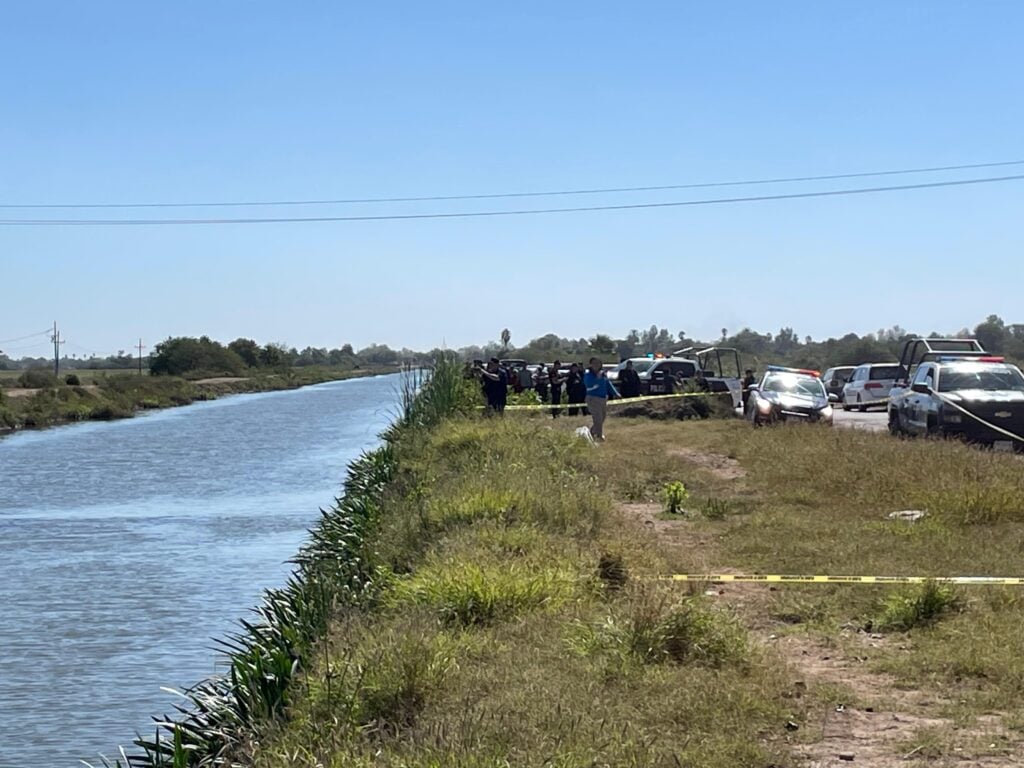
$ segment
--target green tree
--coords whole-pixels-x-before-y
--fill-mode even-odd
[[[506,328],[501,331],[501,337],[502,346],[503,350],[507,351],[511,340],[511,335],[509,329]]]
[[[616,351],[615,341],[610,337],[604,334],[597,334],[589,340],[589,345],[591,349],[595,354],[604,355],[614,355]]]
[[[228,344],[228,349],[236,353],[248,367],[254,368],[260,366],[260,347],[254,340],[245,338],[238,338]]]
[[[224,375],[238,375],[245,367],[240,355],[206,336],[202,336],[198,339],[190,337],[170,338],[156,345],[154,352],[150,357],[150,373],[157,375],[184,375],[197,372]]]
[[[1010,334],[1003,320],[997,315],[993,315],[987,317],[985,321],[978,325],[974,331],[974,336],[987,351],[998,354],[1004,353]]]

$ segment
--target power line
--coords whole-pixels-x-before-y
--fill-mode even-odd
[[[984,163],[808,176],[628,187],[586,188],[582,189],[451,195],[332,199],[245,201],[160,202],[150,203],[0,204],[0,209],[126,209],[159,208],[293,206],[446,201],[585,195],[676,190],[805,182],[964,170],[1022,165],[1024,160],[1014,160]]]
[[[341,222],[469,218],[606,211],[669,208],[854,195],[984,184],[1024,179],[1024,174],[1016,175],[903,185],[806,192],[797,193],[666,202],[558,208],[377,215],[296,217],[180,219],[14,219],[0,220],[0,226],[166,226]]]
[[[0,348],[0,354],[9,355],[12,353],[23,353],[32,350],[38,350],[44,346],[48,349],[50,344],[49,340],[42,340],[42,341],[29,345],[21,345],[14,347],[8,347]]]
[[[11,339],[4,340],[0,340],[0,344],[5,343],[11,343],[49,334],[51,330],[47,329],[42,332],[35,333],[20,337]]]

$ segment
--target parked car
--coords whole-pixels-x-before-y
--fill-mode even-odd
[[[834,413],[818,371],[769,366],[759,384],[751,386],[744,416],[755,426],[783,421],[796,421],[822,423],[832,426]]]
[[[608,375],[609,380],[617,385],[619,373],[625,368],[627,362],[632,361],[634,369],[637,373],[639,378],[641,395],[654,394],[664,394],[668,389],[666,378],[671,377],[674,383],[682,379],[694,378],[699,366],[696,360],[674,357],[657,358],[639,357],[623,361],[614,368]]]
[[[841,399],[843,410],[848,411],[855,406],[862,413],[872,406],[886,405],[892,388],[900,376],[900,365],[891,363],[862,364],[855,368],[844,387]]]
[[[857,366],[838,366],[826,370],[822,377],[822,381],[830,400],[834,402],[842,402],[843,388]]]
[[[1016,366],[1006,363],[1002,357],[972,355],[961,357],[952,354],[918,364],[909,388],[901,388],[889,406],[889,427],[892,434],[935,435],[955,437],[1005,450],[1024,450],[1024,375]]]

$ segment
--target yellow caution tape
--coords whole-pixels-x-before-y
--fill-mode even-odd
[[[930,582],[943,584],[1024,586],[1024,577],[951,576],[941,577],[915,576],[842,576],[820,575],[736,574],[674,574],[661,579],[666,580],[686,582],[783,583],[810,584],[922,584]]]
[[[651,395],[628,398],[608,399],[607,406],[623,405],[655,400],[659,400],[692,397],[708,397],[732,395],[732,392],[693,392],[691,393],[681,393],[658,395]],[[558,408],[586,408],[586,402],[574,403],[567,403],[561,402],[556,404],[552,403],[534,404],[518,404],[505,406],[505,410],[546,410]],[[489,406],[478,406],[479,410]]]

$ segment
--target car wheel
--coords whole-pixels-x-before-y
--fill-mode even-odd
[[[841,401],[842,406],[842,410],[845,412],[849,412],[851,409],[851,407],[846,401],[844,396]]]
[[[892,410],[889,414],[889,418],[888,427],[890,434],[896,437],[901,437],[905,435],[905,432],[902,425],[898,411]]]
[[[857,408],[859,412],[863,413],[868,410],[868,406],[862,403],[861,397],[862,396],[858,395],[857,400]]]

